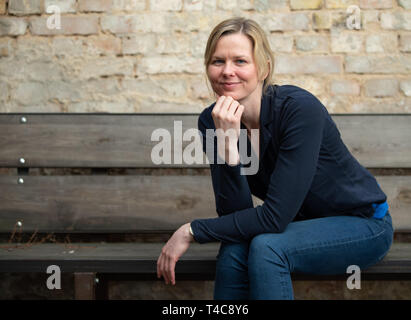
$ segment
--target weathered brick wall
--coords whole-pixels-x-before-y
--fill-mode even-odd
[[[411,0],[100,0],[0,0],[0,112],[199,112],[212,101],[205,79],[202,57],[208,35],[213,27],[222,20],[234,16],[244,16],[257,20],[267,33],[276,58],[274,80],[277,84],[296,84],[316,94],[331,113],[357,112],[411,112]],[[346,22],[354,13],[347,13],[347,7],[357,5],[361,18],[360,29],[350,29]],[[47,27],[47,21],[55,21],[53,14],[46,11],[50,5],[57,5],[61,12],[61,30]]]

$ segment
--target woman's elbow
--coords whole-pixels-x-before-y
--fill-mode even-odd
[[[262,205],[262,214],[263,220],[265,224],[269,228],[268,232],[275,233],[283,233],[286,229],[288,225],[288,219],[284,219],[284,217],[280,214],[272,210],[268,210],[267,206]]]

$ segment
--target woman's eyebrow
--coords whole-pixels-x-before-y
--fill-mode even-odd
[[[238,55],[233,57],[236,59],[244,58],[242,59],[247,58],[249,58],[245,55]],[[219,59],[224,60],[225,58],[217,56],[213,56],[213,59]]]

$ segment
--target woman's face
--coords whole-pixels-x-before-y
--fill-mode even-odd
[[[215,50],[207,70],[210,82],[215,93],[220,96],[230,96],[235,100],[241,100],[247,97],[256,90],[257,86],[263,82],[258,80],[257,66],[254,61],[253,52],[253,46],[251,40],[245,35],[241,33],[237,33],[222,36],[218,41]]]

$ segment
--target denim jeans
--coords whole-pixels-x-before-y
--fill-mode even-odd
[[[229,299],[293,299],[293,289],[290,273],[299,273],[323,275],[346,274],[348,265],[357,265],[362,270],[382,260],[387,253],[393,241],[393,230],[391,217],[389,212],[381,219],[356,217],[352,216],[339,216],[320,218],[294,222],[290,223],[283,233],[259,234],[249,242],[239,243],[222,243],[217,258],[214,298],[218,300]]]

